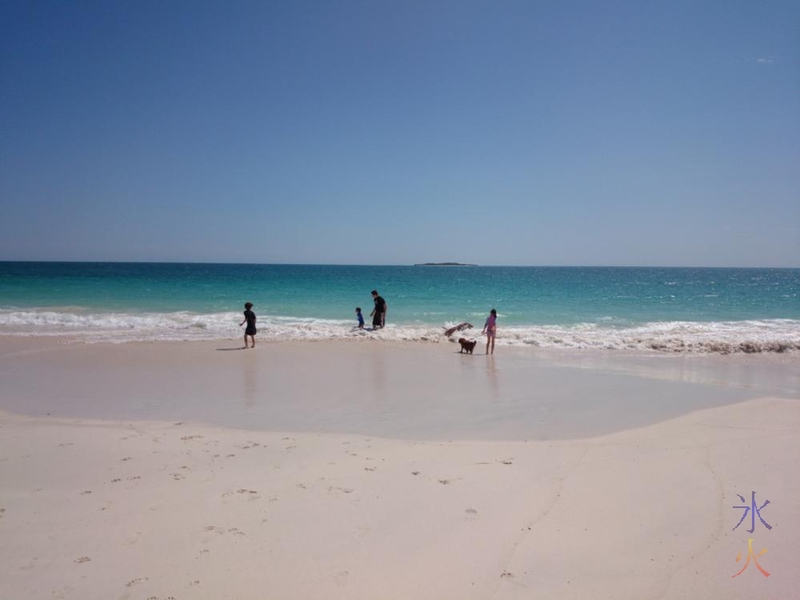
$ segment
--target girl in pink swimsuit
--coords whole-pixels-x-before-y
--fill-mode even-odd
[[[490,314],[487,318],[484,326],[483,331],[487,336],[486,354],[493,354],[496,334],[496,325],[497,313],[495,309],[491,309]]]

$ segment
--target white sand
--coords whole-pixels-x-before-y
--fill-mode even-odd
[[[656,363],[640,357],[542,357],[497,351],[492,367],[484,356],[463,357],[447,346],[351,344],[287,344],[264,346],[253,352],[217,352],[206,344],[72,346],[38,340],[0,340],[0,599],[345,599],[659,598],[791,599],[800,583],[800,437],[800,405],[794,397],[749,399],[771,385],[793,394],[796,358],[688,362],[679,370],[668,357]],[[755,533],[747,534],[750,518],[732,532],[742,514],[737,493],[749,500],[754,490],[771,532],[756,519]],[[747,553],[747,539],[752,536],[760,565],[772,575],[764,578],[752,562],[738,578],[737,552]],[[732,364],[747,376],[726,384],[714,383]],[[570,440],[586,430],[597,437]],[[715,407],[694,412],[691,404]],[[481,419],[488,435],[479,436]]]

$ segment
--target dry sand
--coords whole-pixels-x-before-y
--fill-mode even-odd
[[[796,357],[683,357],[537,353],[500,348],[494,358],[458,355],[453,345],[321,343],[263,345],[254,351],[217,351],[228,344],[65,345],[58,340],[1,339],[0,354],[0,599],[377,599],[630,598],[788,599],[800,585],[800,417]],[[750,535],[750,513],[738,529],[740,493],[749,505],[753,490],[770,531],[757,519]],[[732,577],[745,563],[749,537],[768,578],[751,561],[740,577]]]

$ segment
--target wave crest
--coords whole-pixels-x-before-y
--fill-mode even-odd
[[[533,346],[541,348],[632,350],[677,353],[780,353],[800,350],[800,321],[785,319],[714,322],[695,322],[679,321],[646,323],[634,326],[613,325],[607,321],[566,326],[553,325],[502,327],[498,329],[497,344],[511,346]],[[0,335],[25,335],[62,336],[91,342],[176,341],[234,339],[242,335],[241,314],[232,312],[202,314],[187,312],[155,313],[91,313],[72,307],[61,310],[24,310],[0,309]],[[436,342],[454,341],[443,336],[444,327],[456,323],[445,323],[441,326],[424,324],[388,325],[386,329],[374,332],[353,328],[353,321],[273,316],[263,316],[258,320],[259,339],[266,341],[293,340],[319,341],[326,340],[366,341],[375,340]],[[468,338],[480,338],[479,329],[466,332]]]

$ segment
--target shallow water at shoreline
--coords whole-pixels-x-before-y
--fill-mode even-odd
[[[337,342],[260,344],[256,350],[240,350],[240,344],[206,342],[109,345],[61,344],[45,340],[0,338],[0,377],[4,382],[0,409],[30,415],[134,420],[191,421],[257,430],[356,433],[406,439],[569,439],[599,435],[650,424],[697,410],[765,396],[800,398],[800,382],[794,359],[788,356],[672,356],[598,352],[553,352],[503,347],[493,356],[459,354],[456,344],[349,344]]]

